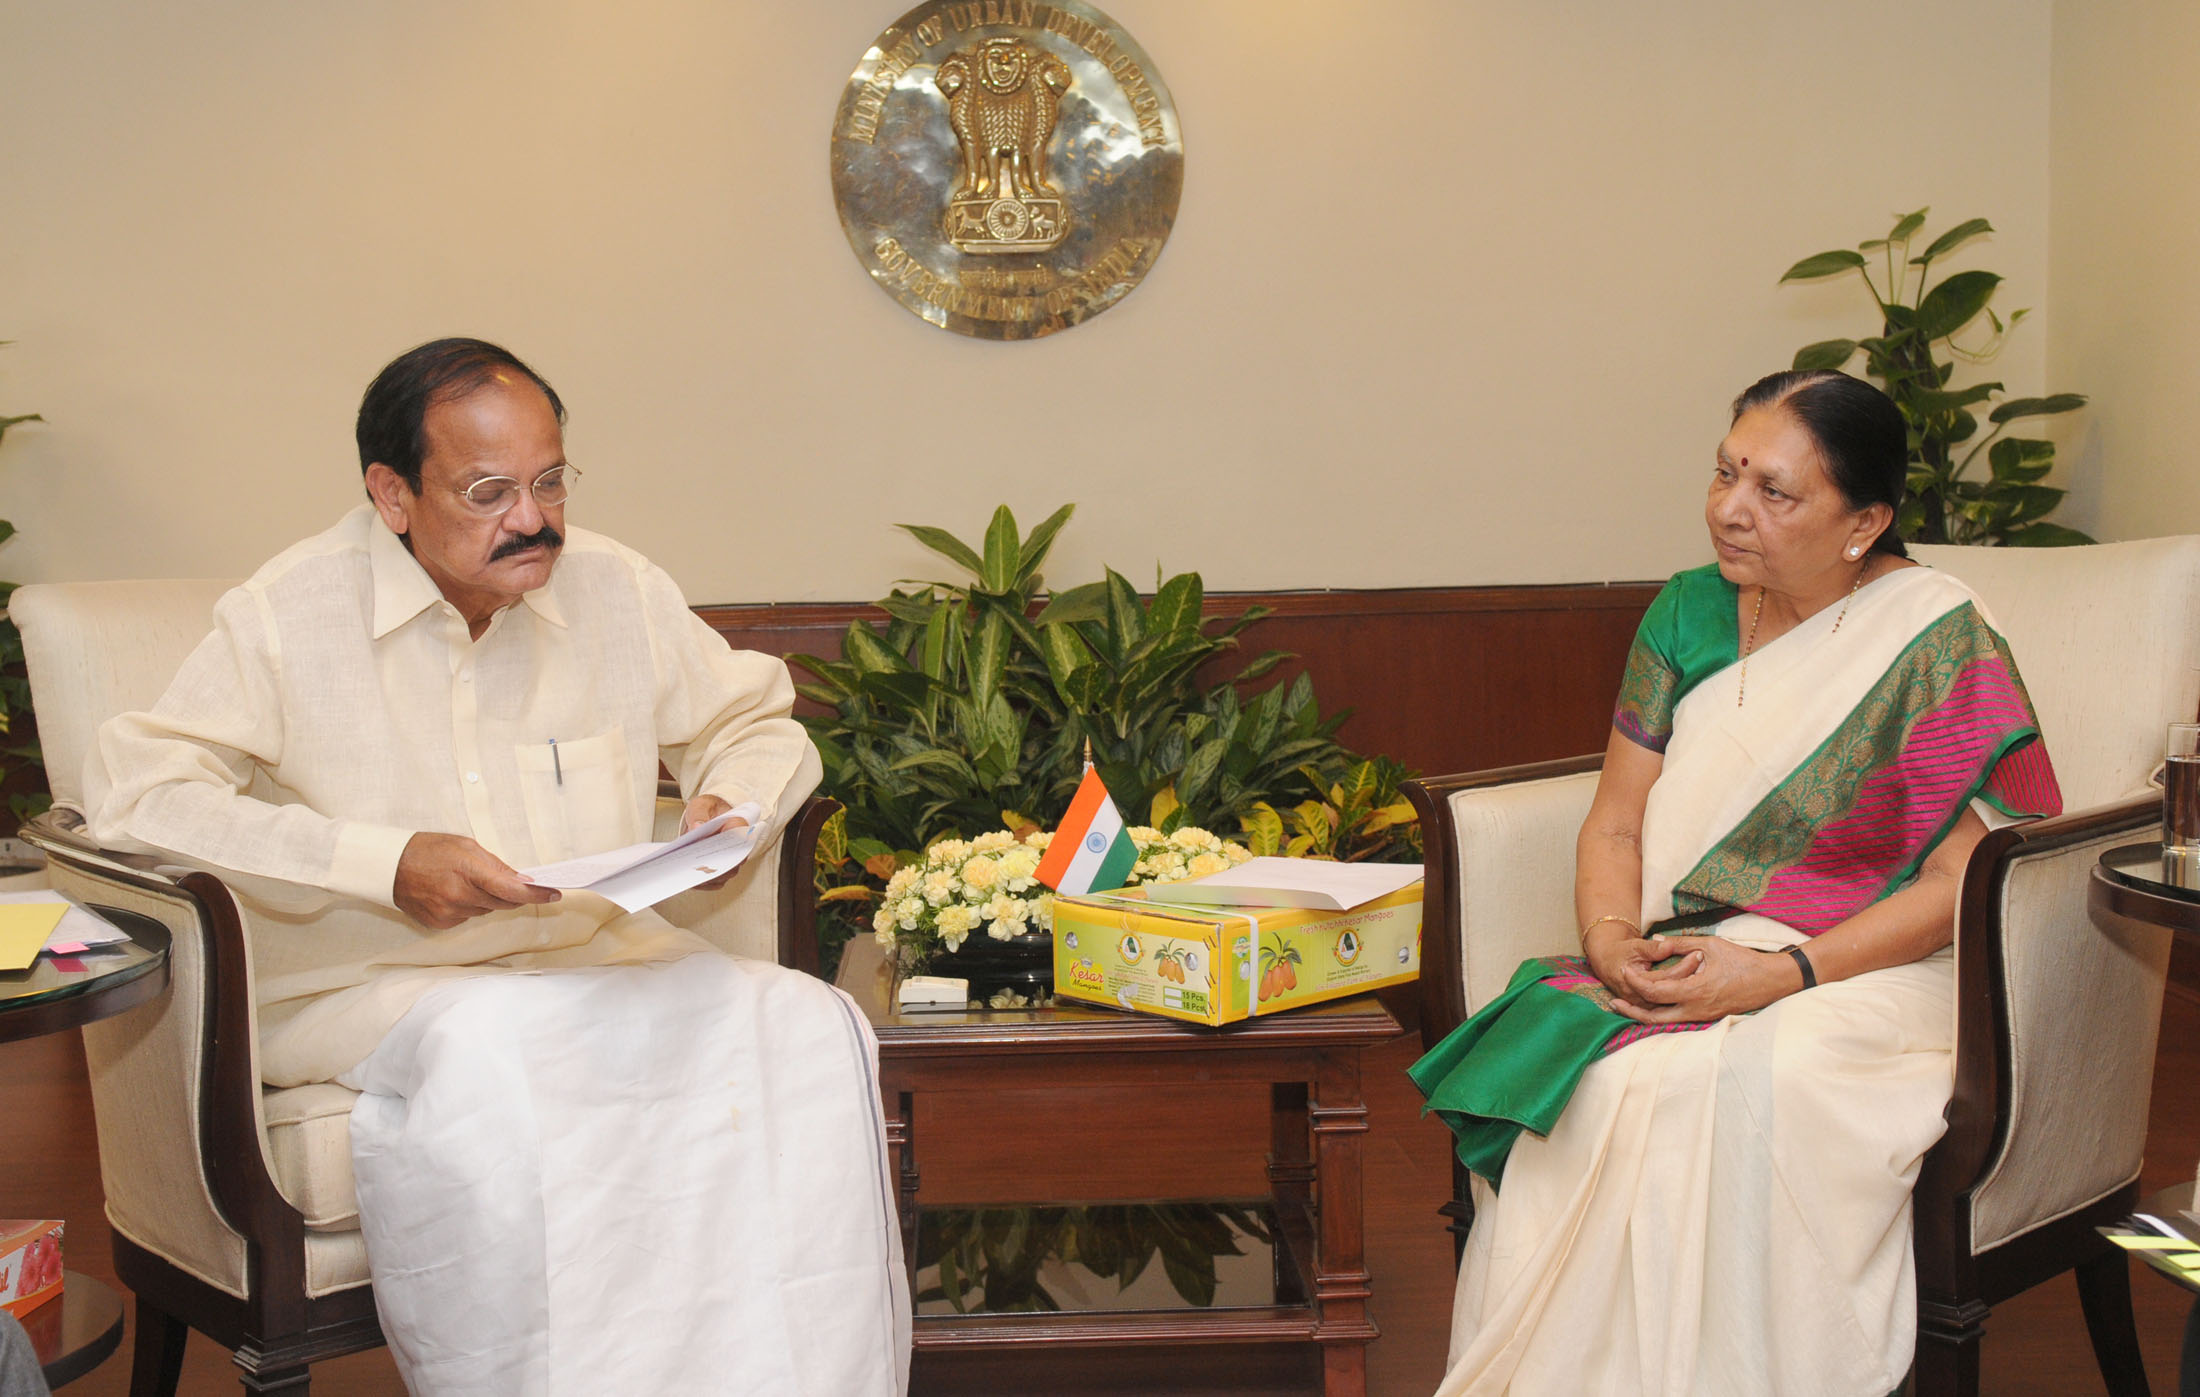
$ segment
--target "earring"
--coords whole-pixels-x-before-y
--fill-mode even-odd
[[[1847,556],[1852,559],[1857,558],[1860,553],[1860,549],[1852,545],[1847,551]]]

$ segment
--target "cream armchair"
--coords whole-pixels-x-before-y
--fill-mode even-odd
[[[95,728],[111,714],[152,706],[190,649],[205,635],[224,582],[132,581],[22,586],[8,607],[22,634],[56,808],[24,833],[48,854],[53,885],[76,901],[141,913],[163,925],[171,938],[169,990],[157,1000],[84,1030],[116,1270],[138,1299],[132,1397],[166,1397],[176,1390],[188,1328],[197,1328],[234,1351],[246,1391],[305,1393],[312,1361],[380,1344],[347,1148],[351,1091],[331,1083],[279,1090],[260,1085],[248,911],[215,877],[98,849],[84,838],[78,806],[82,763]],[[731,953],[817,971],[810,860],[830,802],[811,800],[773,846],[757,853],[722,891],[681,894],[661,910]],[[658,800],[659,838],[676,831],[682,802],[669,793]]]
[[[1955,1085],[1946,1135],[1928,1156],[1913,1197],[1921,1326],[1915,1371],[1919,1393],[1975,1393],[1988,1308],[2064,1270],[2076,1269],[2096,1356],[2112,1393],[2142,1392],[2125,1258],[2092,1230],[2129,1212],[2137,1197],[2169,933],[2137,926],[2095,926],[2086,915],[2087,876],[2103,849],[2148,836],[2159,816],[2159,795],[2148,787],[2169,722],[2192,719],[2200,699],[2200,536],[2055,550],[1916,547],[1915,556],[1964,580],[1981,596],[2017,656],[2058,772],[2068,814],[1991,833],[1970,862],[1958,915]],[[1502,991],[1522,958],[1576,951],[1572,890],[1574,842],[1596,784],[1601,755],[1411,783],[1408,794],[1423,818],[1428,864],[1421,1003],[1423,1040],[1433,1043]],[[1455,1162],[1455,1198],[1443,1207],[1461,1244],[1473,1213],[1464,1172]]]

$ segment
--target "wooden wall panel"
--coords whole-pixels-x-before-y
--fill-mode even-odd
[[[1657,587],[1656,583],[1365,591],[1209,594],[1209,615],[1234,617],[1256,602],[1275,612],[1243,633],[1245,658],[1275,648],[1298,656],[1276,673],[1282,683],[1302,668],[1311,675],[1323,711],[1354,710],[1339,737],[1353,748],[1394,757],[1427,774],[1463,771],[1602,750],[1628,644]],[[736,646],[778,654],[806,652],[835,657],[849,621],[885,619],[868,604],[801,603],[699,607],[704,619]]]

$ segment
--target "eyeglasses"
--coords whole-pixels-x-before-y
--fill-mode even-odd
[[[498,517],[514,508],[523,489],[530,490],[539,506],[548,507],[560,505],[568,498],[573,482],[582,474],[577,468],[565,464],[546,470],[528,486],[512,476],[495,476],[479,479],[462,489],[448,487],[458,494],[472,512],[483,517]]]

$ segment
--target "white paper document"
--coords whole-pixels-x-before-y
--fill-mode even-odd
[[[1409,886],[1423,877],[1423,865],[1354,863],[1272,856],[1258,857],[1236,867],[1199,878],[1150,887],[1148,900],[1159,903],[1188,903],[1212,905],[1291,907],[1344,912]]]
[[[0,904],[67,904],[67,909],[45,940],[44,949],[103,946],[129,940],[127,933],[97,914],[68,902],[62,894],[46,890],[0,893]]]
[[[696,827],[674,840],[661,843],[644,843],[518,871],[539,885],[564,890],[584,890],[604,897],[630,913],[735,870],[752,850],[761,807],[752,801]],[[738,828],[727,828],[736,818],[749,822]]]

